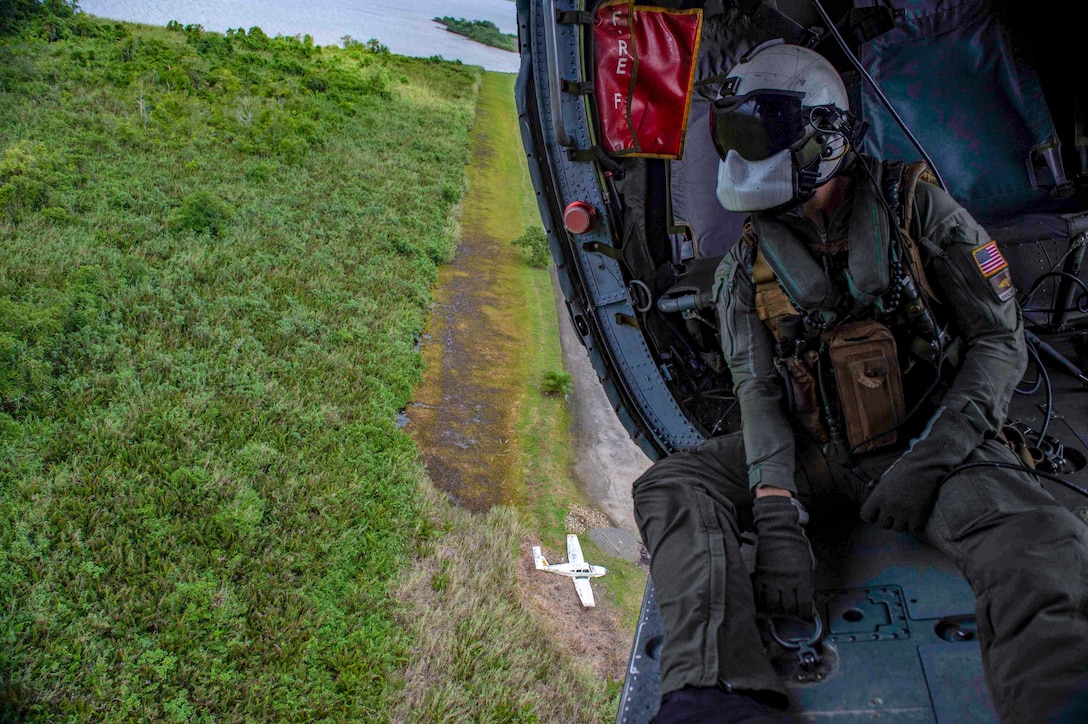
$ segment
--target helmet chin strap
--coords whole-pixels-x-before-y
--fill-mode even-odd
[[[797,191],[795,198],[797,202],[802,203],[807,201],[813,197],[815,193],[816,183],[819,177],[819,164],[818,162],[803,169],[799,169],[796,173],[796,178],[795,187]]]
[[[813,197],[820,174],[820,165],[823,160],[823,153],[827,145],[827,133],[818,133],[812,136],[793,152],[795,173],[795,180],[794,187],[796,191],[795,199],[799,202],[804,202]]]

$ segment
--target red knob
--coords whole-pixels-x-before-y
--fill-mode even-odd
[[[596,217],[596,210],[589,204],[583,201],[573,201],[565,209],[563,215],[564,226],[570,232],[574,234],[582,234],[588,231],[593,227]]]

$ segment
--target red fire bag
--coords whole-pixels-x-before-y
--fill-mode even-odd
[[[603,149],[613,155],[677,159],[682,156],[689,105],[695,71],[702,17],[701,9],[677,10],[636,5],[630,0],[612,0],[597,7],[594,25],[595,93],[600,119]]]

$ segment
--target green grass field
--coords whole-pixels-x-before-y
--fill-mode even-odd
[[[414,342],[425,318],[437,265],[451,255],[450,212],[459,200],[480,69],[392,56],[360,46],[318,49],[305,39],[267,37],[257,29],[217,36],[194,28],[159,29],[47,15],[0,39],[0,653],[0,712],[17,721],[299,721],[380,719],[408,650],[389,588],[411,555],[419,526],[419,465],[413,445],[393,422],[422,372]]]

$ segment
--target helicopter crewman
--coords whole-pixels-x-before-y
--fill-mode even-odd
[[[954,560],[973,590],[984,671],[997,713],[1006,722],[1088,721],[1088,527],[1041,487],[1001,435],[1011,396],[1027,365],[1024,329],[1007,263],[984,229],[940,186],[917,180],[922,168],[872,159],[855,151],[865,128],[851,112],[843,81],[830,62],[809,48],[774,41],[752,48],[728,74],[711,112],[711,131],[720,157],[717,196],[726,209],[750,214],[741,239],[728,252],[717,272],[715,294],[723,348],[739,402],[743,429],[659,460],[632,485],[636,520],[651,557],[651,571],[666,636],[660,653],[662,701],[657,723],[773,721],[790,705],[786,691],[765,652],[756,616],[813,618],[815,560],[805,527],[826,501],[848,498],[864,521],[921,537]],[[754,570],[748,571],[741,553],[741,532],[756,533]]]

